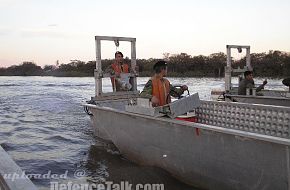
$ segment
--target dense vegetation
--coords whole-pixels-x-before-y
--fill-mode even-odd
[[[164,59],[168,60],[168,71],[169,76],[180,77],[224,77],[224,68],[226,64],[226,55],[223,53],[215,53],[208,56],[198,55],[200,56],[193,56],[183,53],[176,55],[171,55],[165,52]],[[39,66],[32,62],[23,62],[22,64],[15,66],[11,66],[7,68],[0,68],[0,75],[5,76],[72,76],[93,76],[95,65],[95,61],[84,62],[79,60],[73,60],[69,63],[65,64],[47,65],[42,68]],[[263,77],[290,77],[290,54],[279,51],[270,51],[267,53],[255,53],[251,54],[251,60],[255,75]],[[152,69],[154,64],[158,59],[149,58],[151,59],[137,59],[137,64],[139,68],[139,76],[150,76],[153,74]],[[241,60],[233,61],[233,66],[235,67],[245,65],[246,60],[244,56]],[[102,63],[103,70],[109,66],[114,60],[104,59]],[[131,61],[126,57],[125,62],[129,63]]]

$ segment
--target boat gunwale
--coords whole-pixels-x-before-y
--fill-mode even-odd
[[[7,190],[36,190],[38,189],[33,183],[27,176],[23,178],[21,174],[25,173],[16,163],[12,158],[0,145],[0,189]],[[15,177],[16,174],[16,179]]]
[[[145,115],[118,110],[110,107],[104,107],[96,105],[90,104],[83,104],[83,106],[85,106],[96,109],[101,109],[99,110],[114,112],[120,114],[132,116],[137,117],[141,117],[147,119],[164,122],[177,124],[180,125],[187,127],[196,128],[204,130],[212,131],[232,135],[239,136],[243,138],[249,138],[255,140],[260,140],[283,145],[290,146],[290,139],[283,138],[271,136],[255,133],[244,131],[233,129],[220,127],[216,127],[216,126],[199,123],[190,122],[172,119],[170,118],[163,118],[153,117]],[[276,107],[280,107],[285,108],[282,106],[274,106]],[[244,103],[240,103],[238,104],[242,104]]]
[[[281,96],[282,97],[276,96],[259,96],[245,95],[241,95],[229,94],[225,94],[225,96],[235,97],[242,98],[252,98],[256,99],[254,98],[259,99],[268,99],[283,100],[290,100],[289,98]],[[266,105],[268,104],[264,104],[262,105]],[[239,103],[241,103],[240,101]],[[270,106],[272,106],[271,104]],[[275,106],[277,106],[276,104]],[[281,107],[283,107],[282,105]],[[285,107],[287,107],[286,105]]]

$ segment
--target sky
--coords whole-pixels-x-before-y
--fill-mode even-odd
[[[219,52],[226,52],[226,45],[251,45],[251,52],[257,53],[272,50],[278,50],[290,52],[290,0],[173,0],[124,0],[120,1],[114,0],[0,0],[0,67],[6,67],[20,64],[25,61],[32,61],[41,66],[56,64],[57,59],[60,63],[67,63],[73,60],[92,61],[96,58],[94,36],[98,35],[105,36],[136,37],[137,58],[162,58],[164,53],[176,54],[181,53],[186,53],[190,55],[208,55]],[[112,59],[116,50],[122,51],[124,55],[130,57],[130,43],[122,41],[117,49],[113,42],[103,42],[102,47],[102,58]]]

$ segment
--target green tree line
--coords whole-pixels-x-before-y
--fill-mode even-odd
[[[226,55],[221,52],[219,53],[215,53],[208,56],[201,55],[193,56],[183,53],[172,55],[168,53],[164,53],[164,59],[168,61],[168,76],[175,77],[223,77],[226,64]],[[79,60],[72,60],[66,64],[46,65],[42,68],[34,63],[32,62],[23,62],[22,64],[15,66],[11,66],[7,68],[0,68],[0,76],[49,76],[72,77],[76,77],[93,76],[96,63],[95,61],[84,62]],[[267,53],[251,53],[251,62],[256,76],[267,77],[290,77],[290,54],[282,51],[272,51],[272,50]],[[151,58],[149,59],[137,59],[137,64],[139,72],[139,76],[151,76],[153,73],[152,66],[160,59]],[[244,57],[239,60],[233,60],[233,68],[241,67],[241,69],[246,62],[246,58]],[[105,59],[101,61],[103,70],[113,63],[114,59]],[[125,63],[130,63],[130,58],[125,58]]]

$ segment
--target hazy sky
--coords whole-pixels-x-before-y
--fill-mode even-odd
[[[95,48],[94,35],[137,37],[137,58],[162,58],[162,54],[166,52],[173,54],[183,52],[193,55],[207,55],[217,52],[225,52],[225,44],[232,44],[251,45],[251,52],[266,52],[270,50],[280,50],[290,52],[290,0],[164,0],[126,0],[120,1],[110,0],[0,0],[0,67],[18,64],[24,61],[34,61],[37,65],[55,64],[57,59],[61,63],[67,63],[71,60],[76,59],[87,61],[95,59]],[[102,54],[102,58],[113,58],[116,48],[112,42],[105,42]],[[125,56],[130,55],[130,44],[122,42],[118,50],[123,51]]]

